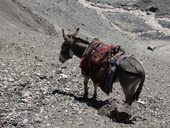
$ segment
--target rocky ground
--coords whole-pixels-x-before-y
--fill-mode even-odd
[[[113,127],[124,128],[130,127],[139,128],[154,127],[161,128],[163,127],[168,128],[170,124],[170,47],[169,38],[170,40],[170,15],[169,0],[148,0],[150,1],[142,0],[114,0],[116,1],[108,0],[47,0],[0,0],[0,93],[0,127],[5,128],[51,128],[64,128],[73,127],[92,128],[96,127],[103,128],[115,128]],[[112,43],[121,45],[129,55],[134,55],[142,64],[146,73],[146,80],[139,101],[133,104],[130,112],[132,117],[127,121],[119,120],[120,116],[129,116],[125,113],[118,113],[113,110],[116,105],[121,105],[124,99],[122,91],[119,83],[114,84],[112,94],[108,96],[98,89],[99,94],[97,100],[89,98],[87,101],[82,100],[83,88],[83,78],[81,75],[79,67],[79,59],[75,57],[64,64],[61,64],[58,59],[61,45],[63,41],[61,33],[62,28],[66,29],[66,32],[73,31],[76,27],[80,27],[80,31],[79,36],[90,41],[92,38],[97,37],[107,43]],[[90,85],[90,97],[92,97],[93,87]],[[114,118],[110,113],[114,114]]]

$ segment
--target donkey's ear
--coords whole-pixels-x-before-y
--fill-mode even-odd
[[[76,36],[78,33],[80,28],[77,28],[75,32],[74,31],[73,36]]]
[[[63,37],[65,41],[68,41],[68,37],[65,33],[63,28],[62,31]]]

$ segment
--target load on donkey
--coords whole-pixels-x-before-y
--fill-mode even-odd
[[[117,81],[119,81],[124,93],[125,97],[125,104],[126,102],[129,106],[130,105],[136,100],[138,100],[140,94],[145,80],[145,73],[143,68],[141,64],[132,56],[127,56],[124,51],[124,50],[120,48],[120,46],[107,45],[102,43],[98,38],[94,38],[91,43],[78,37],[77,38],[78,31],[79,33],[79,29],[78,27],[74,33],[66,34],[64,33],[64,29],[62,29],[62,33],[63,35],[64,41],[62,44],[59,58],[60,62],[64,63],[64,62],[73,57],[73,55],[78,56],[76,57],[81,58],[80,67],[82,69],[82,73],[84,76],[84,93],[83,97],[87,99],[88,93],[88,82],[90,78],[93,82],[94,88],[94,92],[93,97],[96,98],[97,96],[97,86],[101,86],[99,87],[107,94],[109,94],[112,90],[112,84]]]

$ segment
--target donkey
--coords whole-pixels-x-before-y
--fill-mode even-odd
[[[140,94],[145,80],[145,73],[143,68],[141,64],[132,56],[127,56],[117,67],[116,72],[115,70],[116,76],[116,81],[119,81],[124,93],[125,97],[125,103],[127,103],[130,107],[134,101],[137,100],[138,100]],[[63,63],[65,62],[73,57],[73,55],[78,56],[76,57],[81,58],[84,52],[89,45],[90,44],[89,42],[78,37],[77,38],[78,31],[79,33],[79,28],[77,28],[75,32],[69,34],[65,34],[64,29],[62,29],[62,33],[64,40],[64,41],[61,46],[61,49],[59,57],[59,61]],[[89,75],[85,75],[84,78],[84,93],[83,98],[87,98],[88,94],[88,82],[90,78],[92,78],[93,77]],[[93,97],[96,98],[97,96],[97,86],[98,84],[92,80],[93,81],[94,89]],[[115,82],[114,80],[113,83]]]

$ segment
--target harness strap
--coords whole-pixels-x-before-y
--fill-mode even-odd
[[[117,65],[119,65],[121,61],[127,57],[127,56],[128,55],[124,54],[120,56],[119,56],[116,62]]]

